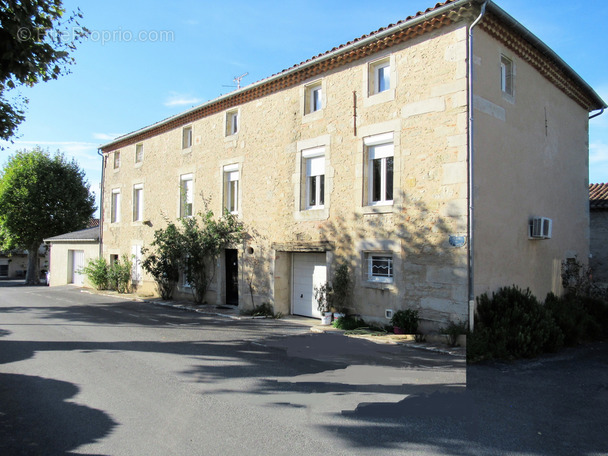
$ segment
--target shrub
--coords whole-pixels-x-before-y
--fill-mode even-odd
[[[273,306],[269,302],[265,302],[256,306],[251,310],[242,310],[240,315],[257,316],[261,316],[273,318],[281,318],[282,314],[280,312],[275,314]]]
[[[132,270],[132,263],[127,254],[122,256],[122,262],[118,260],[114,261],[110,266],[108,272],[108,279],[110,288],[119,292],[120,293],[128,293],[130,290],[130,286]]]
[[[164,229],[156,230],[154,234],[154,241],[150,244],[155,249],[150,253],[150,248],[142,248],[142,253],[148,256],[142,262],[143,269],[152,275],[156,283],[160,295],[162,299],[172,299],[174,290],[179,278],[180,261],[183,255],[180,240],[180,234],[175,224],[171,223]]]
[[[448,342],[450,346],[455,347],[457,344],[457,340],[458,336],[463,334],[467,334],[468,330],[468,324],[465,322],[455,322],[451,321],[447,327],[440,328],[440,333],[448,335]]]
[[[582,299],[572,294],[568,294],[562,297],[558,297],[550,292],[545,299],[545,307],[551,314],[556,323],[564,335],[564,344],[570,346],[575,345],[582,342],[588,338],[590,332],[593,333],[597,332],[596,325],[591,317],[582,304]]]
[[[333,294],[333,290],[332,285],[328,282],[326,282],[319,287],[315,286],[314,289],[314,296],[317,303],[317,309],[321,312],[328,312],[332,305]]]
[[[358,328],[365,327],[366,325],[363,319],[357,317],[351,316],[344,316],[337,319],[333,321],[332,326],[338,329],[347,330],[353,330]]]
[[[414,334],[418,331],[419,318],[419,314],[418,310],[408,309],[403,310],[399,310],[392,315],[391,324],[400,328],[407,334]]]
[[[90,282],[94,285],[97,290],[104,290],[108,288],[109,283],[108,264],[105,258],[98,258],[93,260],[89,260],[86,266],[81,270],[87,277]]]
[[[352,282],[347,264],[342,263],[336,268],[332,282],[333,292],[331,304],[336,310],[338,312],[343,313],[347,313],[349,307],[351,302],[352,290]]]
[[[515,286],[502,288],[493,294],[491,298],[485,293],[477,298],[477,311],[475,317],[475,329],[467,343],[467,358],[471,361],[477,361],[483,359],[505,359],[528,358],[536,356],[544,352],[557,350],[563,345],[564,339],[563,334],[550,313],[531,293],[529,289],[523,291]]]

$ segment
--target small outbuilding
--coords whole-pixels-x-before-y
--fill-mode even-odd
[[[50,252],[49,285],[54,286],[72,284],[84,286],[86,278],[81,269],[92,259],[99,258],[99,249],[100,229],[98,225],[93,227],[44,239],[44,242],[48,244]]]
[[[591,256],[590,261],[590,265],[593,272],[594,281],[599,284],[608,285],[608,183],[600,183],[598,184],[591,184],[589,189],[590,197],[589,205],[590,213],[590,250]]]

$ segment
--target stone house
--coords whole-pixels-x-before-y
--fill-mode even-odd
[[[244,222],[250,235],[243,243],[226,250],[217,264],[215,279],[206,301],[219,304],[232,303],[244,308],[267,301],[282,313],[319,317],[312,290],[331,277],[338,263],[348,263],[354,283],[353,311],[368,319],[386,323],[392,312],[405,308],[420,309],[423,329],[469,318],[476,295],[515,283],[542,297],[549,291],[560,292],[560,261],[571,256],[588,257],[588,113],[605,107],[605,102],[556,54],[493,2],[450,0],[354,40],[262,80],[103,145],[103,191],[102,254],[108,258],[132,252],[138,265],[141,247],[152,242],[154,230],[166,226],[165,218],[187,217],[202,210],[205,200],[217,215],[226,207]],[[153,281],[136,266],[133,275],[142,292],[154,291]],[[177,294],[189,295],[188,285],[180,281]]]
[[[589,189],[590,230],[590,264],[595,282],[604,286],[608,286],[608,184],[601,183],[599,184],[590,184]]]

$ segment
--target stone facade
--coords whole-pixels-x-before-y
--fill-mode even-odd
[[[193,214],[203,210],[205,202],[218,215],[234,192],[239,205],[235,209],[250,235],[237,247],[238,305],[243,308],[269,301],[277,311],[303,313],[299,300],[310,300],[310,288],[332,276],[336,264],[348,263],[354,282],[352,311],[386,324],[389,313],[404,308],[420,309],[424,328],[469,318],[469,211],[467,29],[480,8],[450,8],[463,2],[447,2],[426,17],[420,15],[396,25],[394,33],[379,31],[375,41],[363,39],[316,62],[314,60],[101,147],[104,155],[102,255],[121,255],[151,243],[154,230],[166,226],[166,219],[177,219],[191,201]],[[551,263],[566,250],[585,255],[585,238],[571,246],[561,236],[583,229],[588,215],[568,205],[559,217],[559,240],[540,241],[553,245],[548,249],[532,246],[526,232],[528,220],[537,210],[550,217],[557,204],[515,208],[496,215],[491,202],[505,200],[505,191],[519,190],[512,201],[515,207],[530,184],[537,191],[532,168],[541,162],[544,172],[560,172],[559,182],[567,173],[577,185],[571,203],[577,203],[578,187],[586,184],[587,110],[510,52],[522,77],[521,93],[505,108],[492,85],[501,87],[496,68],[504,45],[485,30],[475,31],[475,114],[483,125],[475,131],[481,161],[474,166],[480,184],[476,186],[475,203],[481,208],[472,225],[479,231],[475,292],[524,281],[538,281],[536,289],[553,289]],[[524,82],[539,98],[546,96],[567,112],[556,116],[550,128],[558,130],[567,125],[575,151],[551,149],[562,137],[548,138],[541,157],[529,163],[523,154],[506,160],[492,144],[526,123],[531,101],[525,99]],[[218,265],[208,302],[224,304],[229,274],[224,255]],[[522,247],[515,265],[492,279],[493,272],[515,248]],[[151,278],[143,274],[137,286],[146,293],[155,291]],[[515,237],[495,237],[518,217]],[[502,174],[517,173],[512,185],[492,185]],[[511,148],[537,140],[535,133],[525,134]],[[549,268],[549,275],[532,273],[527,263],[533,257],[533,268]],[[298,271],[310,271],[311,278],[302,281]],[[556,196],[540,188],[541,200]],[[567,159],[573,168],[553,161]],[[189,294],[181,282],[177,293]],[[575,219],[570,225],[566,219],[570,210]]]

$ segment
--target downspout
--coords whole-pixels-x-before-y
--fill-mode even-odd
[[[484,15],[488,1],[485,1],[482,6],[480,14],[477,18],[471,25],[468,32],[468,82],[468,177],[468,264],[468,296],[469,318],[469,330],[474,331],[474,325],[475,299],[474,290],[474,231],[473,227],[474,219],[474,128],[474,106],[473,83],[473,72],[474,68],[473,57],[473,29],[481,20]]]
[[[100,200],[99,209],[100,213],[99,232],[99,258],[102,258],[103,254],[103,221],[104,207],[103,203],[104,195],[104,186],[105,166],[106,158],[100,148],[97,152],[102,159],[102,168],[100,188]]]
[[[600,112],[597,113],[591,116],[589,116],[589,120],[590,120],[603,114],[603,113],[605,109],[606,108],[601,108]]]

